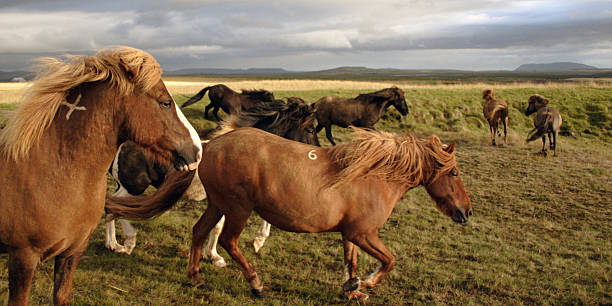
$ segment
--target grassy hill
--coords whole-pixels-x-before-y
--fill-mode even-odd
[[[481,86],[405,86],[406,99],[411,112],[403,118],[392,108],[377,125],[377,129],[401,133],[410,131],[422,136],[438,134],[445,143],[457,142],[456,156],[462,179],[473,204],[474,216],[466,226],[456,224],[439,212],[422,186],[409,191],[397,205],[389,220],[379,231],[382,240],[397,259],[396,266],[375,289],[363,291],[370,294],[370,302],[375,305],[428,304],[612,304],[612,133],[612,88],[603,86],[535,86],[531,84],[496,88],[496,98],[507,100],[510,107],[510,134],[508,146],[490,146],[488,126],[482,115]],[[111,253],[104,248],[104,229],[100,225],[92,235],[89,247],[75,274],[73,305],[127,305],[223,304],[227,305],[348,304],[340,290],[343,279],[341,238],[339,234],[295,234],[273,229],[269,240],[258,255],[253,252],[251,243],[260,222],[254,213],[241,237],[241,251],[257,269],[266,291],[266,299],[256,301],[250,296],[248,284],[225,251],[219,250],[229,264],[228,268],[217,268],[206,262],[201,263],[204,288],[195,289],[187,285],[186,268],[191,237],[191,228],[204,210],[206,202],[181,202],[161,217],[147,222],[137,222],[138,244],[132,256]],[[574,132],[578,138],[560,137],[557,157],[536,155],[542,143],[524,144],[525,135],[532,127],[531,119],[523,115],[529,95],[538,93],[550,99],[551,106],[559,108],[567,131]],[[31,296],[33,304],[50,304],[53,279],[53,262],[46,262],[37,270]],[[295,90],[275,91],[276,97],[299,96],[310,102],[324,95],[355,96],[365,90],[340,88],[332,90]],[[203,119],[203,107],[209,102],[207,98],[185,110],[185,114],[197,128],[213,127],[216,123]],[[377,263],[360,251],[359,274],[363,276],[372,271]],[[0,302],[8,296],[7,268],[0,268]],[[351,140],[347,129],[334,128],[334,134],[341,142]],[[189,95],[174,95],[178,104],[184,102]],[[329,146],[322,131],[319,137],[324,146]],[[5,267],[6,255],[0,255],[0,267]],[[114,190],[114,183],[109,178],[108,190]]]

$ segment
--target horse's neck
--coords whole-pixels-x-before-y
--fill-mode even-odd
[[[101,96],[93,89],[83,93],[78,105],[85,108],[75,110],[67,116],[71,108],[66,105],[61,105],[50,127],[43,136],[39,145],[33,154],[41,154],[46,158],[54,159],[56,163],[67,166],[67,171],[79,172],[81,167],[93,173],[106,173],[115,155],[118,145],[119,125],[115,123],[113,104],[115,99],[111,95]]]

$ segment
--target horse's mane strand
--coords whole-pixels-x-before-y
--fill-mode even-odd
[[[330,149],[331,159],[342,168],[332,186],[337,186],[348,183],[357,178],[369,175],[376,176],[383,180],[400,184],[409,187],[413,187],[422,183],[427,184],[436,180],[439,175],[450,172],[456,165],[454,154],[443,151],[443,145],[438,137],[434,136],[424,139],[418,139],[411,133],[401,136],[387,132],[374,132],[353,127],[354,133],[354,139],[351,143],[338,145]]]
[[[49,128],[61,104],[65,102],[70,90],[84,83],[101,81],[107,82],[116,90],[118,95],[123,96],[129,95],[135,90],[148,91],[160,80],[162,71],[156,60],[149,54],[144,51],[129,47],[121,46],[98,51],[95,56],[77,55],[64,55],[64,59],[54,58],[40,58],[35,81],[23,96],[22,101],[0,136],[0,146],[6,158],[11,158],[15,160],[26,157],[32,146],[38,143],[44,131]]]

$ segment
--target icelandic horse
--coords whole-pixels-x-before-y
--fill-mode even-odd
[[[492,143],[494,147],[496,144],[496,135],[501,136],[501,131],[498,130],[500,120],[502,122],[504,129],[504,144],[507,144],[507,136],[508,114],[508,103],[504,100],[496,100],[494,97],[494,89],[487,89],[482,92],[482,97],[485,101],[483,105],[483,113],[489,124]]]
[[[557,144],[557,140],[562,122],[562,117],[556,108],[548,107],[549,100],[537,94],[531,96],[528,101],[528,107],[525,112],[526,117],[536,112],[536,114],[533,119],[534,127],[529,133],[526,142],[529,142],[537,139],[541,137],[542,141],[542,146],[541,155],[547,155],[546,148],[546,134],[548,134],[550,149],[554,151],[554,156],[557,156],[556,150]]]
[[[256,211],[262,218],[280,229],[295,232],[340,232],[343,238],[346,275],[343,291],[351,298],[367,299],[368,295],[358,290],[365,288],[372,288],[393,268],[394,258],[377,235],[377,229],[384,224],[396,204],[407,191],[419,185],[423,185],[440,210],[456,222],[465,223],[472,214],[472,206],[460,179],[454,154],[454,144],[445,147],[436,136],[425,139],[418,139],[410,133],[400,136],[391,133],[367,131],[355,128],[355,141],[328,149],[298,143],[252,128],[240,128],[212,139],[204,148],[204,156],[197,171],[208,194],[208,207],[193,229],[193,237],[187,273],[192,285],[202,284],[199,273],[202,247],[209,232],[224,215],[225,226],[219,240],[221,245],[239,265],[255,296],[262,296],[263,285],[256,272],[238,249],[238,239],[252,211]],[[381,265],[364,280],[360,281],[356,274],[358,247],[379,260]]]
[[[99,222],[104,210],[107,181],[106,174],[120,143],[130,140],[144,147],[151,157],[172,165],[186,176],[192,175],[202,156],[202,149],[197,135],[175,103],[161,79],[162,71],[154,58],[144,51],[126,46],[101,50],[94,56],[66,56],[66,60],[47,58],[41,60],[41,70],[16,111],[0,134],[0,252],[8,252],[9,294],[8,305],[27,305],[33,275],[38,264],[55,256],[53,302],[57,305],[67,305],[71,298],[73,276],[78,263],[87,246],[90,235]]]

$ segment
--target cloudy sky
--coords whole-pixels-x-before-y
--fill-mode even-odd
[[[116,45],[127,45],[145,49],[156,57],[164,69],[171,70],[186,68],[284,68],[290,70],[315,70],[346,66],[363,66],[375,68],[499,70],[515,68],[521,64],[572,61],[612,69],[612,0],[531,0],[527,1],[485,0],[291,0],[284,1],[190,0],[110,0],[98,1],[64,0],[0,0],[0,71],[23,69],[32,64],[31,58],[66,53],[89,53],[100,48]]]

